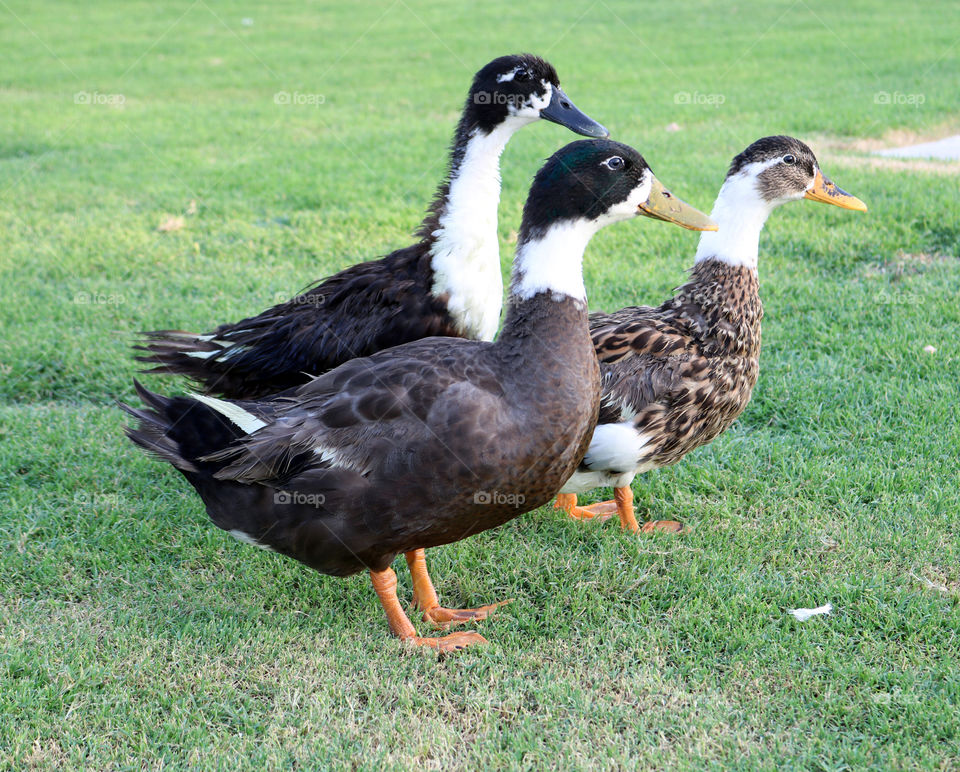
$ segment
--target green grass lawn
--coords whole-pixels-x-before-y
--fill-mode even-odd
[[[955,769],[960,767],[960,427],[960,259],[959,165],[871,160],[866,150],[894,140],[935,138],[960,131],[960,9],[955,2],[741,2],[725,10],[707,2],[342,3],[107,2],[87,4],[3,0],[0,11],[0,271],[0,769],[327,769],[634,768]],[[684,538],[626,536],[615,527],[571,523],[547,507],[462,543],[432,550],[428,559],[442,597],[450,606],[516,599],[480,628],[492,645],[442,659],[393,640],[366,576],[337,580],[237,543],[209,523],[198,498],[179,475],[130,446],[115,399],[131,400],[133,332],[167,326],[201,330],[261,310],[323,275],[406,244],[443,171],[445,149],[473,71],[498,54],[528,50],[550,57],[575,103],[643,153],[665,185],[708,211],[732,156],[761,135],[787,132],[811,142],[827,174],[871,206],[866,216],[804,201],[775,212],[761,238],[761,276],[766,313],[761,376],[752,404],[734,428],[675,467],[638,478],[634,486],[642,516],[683,520],[695,529]],[[592,308],[658,302],[683,280],[697,235],[647,220],[606,229],[589,247],[585,266]],[[543,159],[574,136],[549,123],[523,130],[504,153],[500,234],[505,273],[528,182]],[[829,602],[835,613],[799,623],[785,611]],[[148,378],[147,385],[170,393],[183,387],[176,380]],[[311,104],[276,104],[277,92],[290,93]],[[157,226],[180,215],[185,227],[164,233]]]

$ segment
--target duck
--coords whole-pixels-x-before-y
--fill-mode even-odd
[[[787,202],[808,199],[862,212],[868,211],[865,203],[836,186],[822,171],[814,152],[801,140],[783,135],[760,138],[733,159],[710,215],[720,228],[701,234],[689,280],[659,307],[633,306],[611,313],[590,314],[591,335],[601,367],[602,390],[599,420],[587,453],[575,473],[564,485],[554,505],[577,520],[618,518],[623,530],[680,532],[686,529],[678,520],[655,520],[639,525],[634,512],[631,483],[636,475],[673,464],[723,433],[744,412],[758,378],[763,308],[759,294],[758,257],[760,232],[772,211]],[[598,487],[614,487],[614,499],[585,507],[577,505],[577,495]]]
[[[316,283],[289,300],[234,323],[225,323],[205,335],[169,329],[145,332],[135,349],[144,353],[136,357],[154,372],[185,375],[209,394],[236,399],[255,399],[294,387],[353,358],[367,356],[387,348],[434,335],[492,341],[500,324],[503,290],[497,230],[497,213],[501,188],[499,159],[509,139],[522,127],[546,119],[587,137],[609,137],[608,130],[578,109],[560,87],[556,68],[540,57],[524,54],[498,57],[476,72],[450,147],[447,172],[416,234],[416,243],[374,260],[356,264]]]
[[[212,522],[239,539],[290,557],[323,574],[345,577],[367,570],[393,634],[408,642],[448,652],[486,641],[475,630],[421,638],[399,602],[393,559],[403,552],[411,572],[414,604],[426,620],[442,628],[488,616],[499,604],[470,609],[443,609],[426,568],[424,551],[496,527],[551,500],[585,454],[600,406],[600,370],[590,334],[581,259],[589,240],[601,227],[642,214],[697,229],[715,227],[706,215],[683,203],[663,187],[637,150],[615,141],[578,140],[555,153],[535,176],[522,214],[504,327],[494,342],[433,336],[349,361],[280,396],[258,400],[228,400],[200,393],[166,398],[134,383],[145,408],[121,405],[137,422],[126,431],[136,445],[178,469],[198,493]]]

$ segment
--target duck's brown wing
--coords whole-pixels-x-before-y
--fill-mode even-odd
[[[696,347],[690,315],[696,309],[667,309],[660,307],[635,306],[625,308],[610,314],[599,312],[590,314],[590,332],[600,363],[611,363],[638,356],[661,357],[677,356]]]
[[[690,392],[698,391],[707,378],[708,362],[701,354],[686,317],[662,308],[640,306],[625,308],[611,314],[595,313],[590,316],[591,335],[601,364],[602,390],[600,423],[616,423],[632,417],[640,419],[638,429],[645,423],[660,424],[671,411],[682,410],[680,403],[688,399]]]
[[[413,448],[440,441],[434,426],[462,426],[464,434],[483,429],[484,422],[497,422],[488,409],[502,393],[496,374],[486,365],[482,351],[488,344],[434,337],[372,357],[354,360],[268,403],[238,403],[254,415],[269,416],[266,426],[204,459],[222,464],[215,476],[222,480],[280,486],[317,470],[337,469],[367,477],[403,475],[405,458]],[[451,393],[470,392],[467,399],[451,399]],[[456,415],[449,415],[450,405],[456,406]]]
[[[136,359],[154,367],[149,371],[182,374],[199,383],[205,392],[236,399],[256,399],[298,385],[349,360],[426,337],[459,335],[443,302],[432,295],[432,270],[421,244],[376,260],[355,265],[321,282],[288,301],[233,324],[224,324],[206,335],[166,330],[147,332],[138,350],[147,352]]]

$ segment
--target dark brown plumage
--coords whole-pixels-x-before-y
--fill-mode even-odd
[[[156,365],[151,372],[170,372],[184,375],[202,384],[205,391],[233,398],[257,399],[304,383],[312,375],[323,373],[349,360],[370,355],[392,346],[433,336],[469,337],[456,327],[443,298],[432,295],[433,271],[426,241],[376,260],[351,266],[288,301],[268,309],[254,317],[220,327],[205,336],[175,331],[146,332],[147,343],[139,348],[151,352],[138,360]],[[214,356],[199,358],[196,353],[211,352]]]
[[[587,336],[587,313],[572,300],[559,303],[542,295],[515,306],[514,325],[537,330],[537,336],[516,334],[494,344],[433,337],[348,363],[278,399],[237,404],[268,424],[248,437],[208,406],[189,398],[168,399],[138,390],[153,412],[151,426],[166,421],[164,439],[180,450],[160,454],[182,470],[201,495],[214,522],[226,530],[236,530],[323,573],[344,576],[363,570],[385,570],[399,553],[448,543],[496,526],[549,500],[583,456],[599,403],[599,369]],[[157,453],[158,444],[142,433],[133,432],[133,440]],[[554,422],[564,423],[563,432],[547,431]]]

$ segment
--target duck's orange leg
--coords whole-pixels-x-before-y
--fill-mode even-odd
[[[656,520],[645,522],[641,527],[637,522],[634,512],[632,489],[628,486],[614,489],[615,501],[622,528],[633,533],[660,531],[678,533],[684,530],[684,525],[678,521],[668,520]]]
[[[424,548],[405,553],[412,580],[414,605],[423,612],[423,619],[431,622],[444,629],[450,625],[485,619],[498,607],[510,602],[510,600],[500,602],[472,609],[448,609],[440,606],[438,596],[427,571]]]
[[[658,531],[677,533],[684,530],[683,523],[671,520],[659,520],[646,522],[641,527],[637,522],[634,511],[632,489],[628,486],[614,489],[614,500],[602,502],[584,507],[576,506],[576,494],[558,494],[555,507],[566,510],[570,516],[579,519],[599,518],[602,523],[617,513],[623,529],[634,533]]]
[[[443,652],[448,652],[461,650],[471,645],[486,643],[486,639],[474,632],[461,632],[439,637],[418,637],[412,623],[404,612],[397,596],[397,579],[393,570],[389,568],[382,571],[370,571],[373,586],[386,613],[390,628],[395,636],[419,646],[428,646]]]

